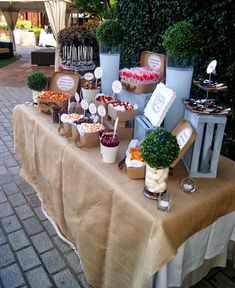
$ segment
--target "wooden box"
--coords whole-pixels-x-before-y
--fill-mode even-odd
[[[117,134],[120,139],[123,140],[128,139],[126,140],[131,140],[133,137],[133,127],[132,127],[129,125],[128,124],[126,128],[118,126],[117,129]],[[104,123],[104,126],[109,129],[113,129],[114,127],[113,128],[113,123],[111,121],[107,121],[107,119]]]
[[[83,135],[78,134],[75,140],[75,143],[77,147],[81,148],[85,148],[98,147],[100,143],[99,136],[99,132],[101,131],[96,131],[98,132],[86,133]]]
[[[226,123],[227,119],[226,116],[210,115],[205,115],[197,113],[194,113],[188,109],[186,109],[185,114],[185,119],[189,121],[194,128],[197,134],[197,136],[194,143],[183,157],[183,161],[191,177],[214,178],[217,176],[217,170],[220,154],[221,147]]]
[[[134,132],[134,139],[141,141],[144,140],[145,136],[148,131],[153,131],[151,130],[155,129],[155,128],[147,118],[143,115],[139,115],[135,117]]]
[[[145,172],[146,166],[142,166],[144,167],[126,167],[127,175],[130,179],[144,179],[145,177]]]
[[[68,105],[68,100],[64,101],[54,101],[46,99],[42,99],[38,98],[38,107],[41,112],[48,113],[52,113],[52,107],[60,107],[62,110],[67,111]]]
[[[120,111],[118,111],[112,107],[113,106],[109,104],[108,107],[108,114],[114,121],[118,116],[120,122],[118,123],[127,121],[132,120],[135,118],[137,111],[137,109],[130,110],[126,110],[122,112]]]
[[[138,107],[137,115],[138,114],[143,114],[147,103],[149,100],[152,94],[153,93],[139,94],[133,92],[129,92],[125,90],[122,90],[120,94],[117,95],[117,99],[120,101],[124,102],[128,102],[134,105],[135,103]]]
[[[165,79],[165,55],[151,52],[147,51],[143,51],[141,54],[141,60],[140,58],[141,66],[142,67],[148,67],[157,72],[161,75],[160,76],[157,80],[157,82],[149,84],[137,84],[124,80],[121,81],[124,89],[130,92],[133,92],[139,94],[144,94],[153,92],[157,84],[161,82]]]
[[[50,91],[61,92],[65,92],[73,96],[74,96],[77,90],[78,85],[79,81],[79,76],[76,74],[71,73],[55,72],[52,76],[50,83],[49,88]],[[42,99],[38,98],[38,106],[41,112],[50,113],[52,112],[52,107],[57,106],[55,107],[60,107],[64,110],[67,111],[68,107],[68,100],[62,102],[49,100],[50,99]]]

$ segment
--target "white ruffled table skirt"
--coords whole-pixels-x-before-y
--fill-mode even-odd
[[[188,288],[200,281],[209,271],[212,267],[225,267],[227,258],[229,243],[231,241],[235,241],[235,212],[233,212],[220,218],[211,225],[190,237],[178,250],[177,255],[157,273],[153,279],[153,288],[165,288],[174,287]]]

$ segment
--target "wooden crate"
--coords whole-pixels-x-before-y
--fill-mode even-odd
[[[227,119],[226,116],[209,115],[205,115],[197,113],[194,113],[188,109],[186,109],[184,118],[190,122],[194,128],[197,134],[194,144],[187,152],[183,157],[183,161],[191,177],[214,178],[217,176],[217,170],[220,154],[224,131]]]
[[[131,82],[123,80],[121,81],[124,89],[130,92],[133,92],[139,94],[144,94],[153,92],[157,84],[165,80],[165,55],[151,52],[147,51],[143,51],[141,54],[141,60],[140,58],[141,66],[142,67],[148,67],[155,71],[159,72],[160,76],[157,81],[156,83],[146,84],[135,84]]]
[[[141,141],[145,138],[146,133],[153,130],[155,128],[147,118],[143,115],[137,115],[135,119],[134,130],[134,139]]]
[[[144,110],[152,94],[153,93],[138,94],[133,92],[129,92],[123,89],[121,93],[117,95],[117,99],[120,101],[124,102],[128,102],[134,105],[135,104],[137,104],[138,108],[137,114],[143,114],[144,112]]]

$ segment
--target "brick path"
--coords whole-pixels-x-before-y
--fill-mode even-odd
[[[40,202],[36,195],[36,193],[19,175],[20,167],[14,153],[12,126],[12,112],[15,105],[32,99],[31,92],[25,86],[25,79],[27,74],[32,71],[38,70],[43,71],[49,76],[53,73],[53,69],[48,67],[39,67],[31,68],[28,62],[28,50],[21,60],[4,68],[0,69],[0,288],[13,288],[17,287],[22,288],[28,287],[37,288],[57,287],[70,288],[89,288],[76,253],[56,235],[55,231],[50,223],[45,217],[40,208]],[[200,282],[193,287],[197,288],[235,288],[235,271],[229,263],[227,268],[215,268]]]

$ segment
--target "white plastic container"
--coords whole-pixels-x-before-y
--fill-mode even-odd
[[[112,163],[116,162],[117,158],[118,151],[119,147],[119,145],[115,147],[110,147],[104,146],[104,145],[100,143],[101,152],[102,154],[102,158],[103,162],[108,163]]]

